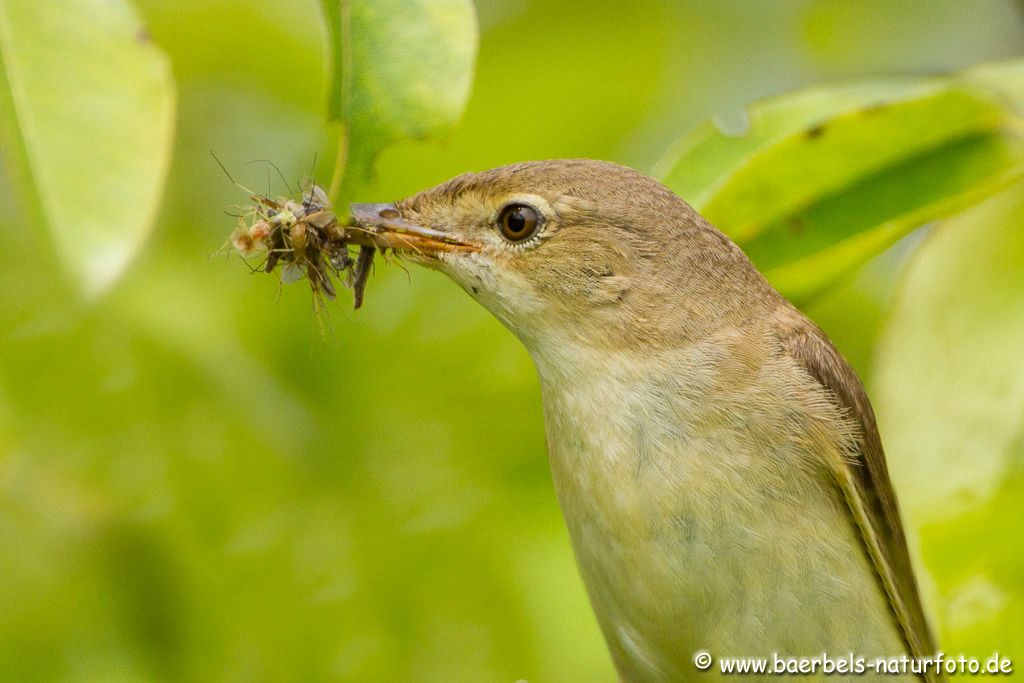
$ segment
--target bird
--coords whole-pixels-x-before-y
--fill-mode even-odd
[[[539,377],[549,464],[579,570],[620,680],[638,682],[708,680],[710,657],[754,656],[769,657],[929,657],[936,649],[914,572],[901,517],[869,398],[853,370],[824,332],[772,287],[737,245],[663,184],[628,167],[587,158],[524,162],[460,176],[392,204],[351,204],[353,224],[413,262],[445,273],[525,344]],[[893,680],[939,681],[941,673],[907,671]]]

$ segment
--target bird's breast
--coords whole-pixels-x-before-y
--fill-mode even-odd
[[[557,491],[591,600],[620,671],[629,680],[672,680],[693,675],[692,656],[700,648],[724,655],[815,654],[833,648],[861,653],[898,654],[901,650],[886,607],[843,506],[826,473],[823,458],[800,433],[806,416],[798,399],[805,388],[786,362],[765,352],[748,359],[740,381],[723,381],[724,372],[736,372],[737,357],[715,347],[668,351],[661,359],[624,353],[587,360],[584,350],[573,353],[571,361],[535,356],[541,378],[550,461]]]

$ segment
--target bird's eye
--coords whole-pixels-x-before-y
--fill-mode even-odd
[[[503,208],[498,218],[498,228],[502,236],[510,242],[520,242],[534,236],[541,224],[541,218],[537,210],[527,204],[510,204]]]

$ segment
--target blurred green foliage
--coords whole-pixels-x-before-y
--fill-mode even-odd
[[[902,484],[903,504],[920,530],[923,562],[933,576],[941,596],[934,599],[948,646],[978,652],[997,649],[1005,653],[1020,653],[1024,642],[1024,548],[1017,530],[1024,515],[1024,276],[1024,188],[1019,183],[996,198],[953,219],[929,235],[908,266],[877,350],[875,405],[890,454],[894,479]]]
[[[529,357],[501,326],[438,274],[379,265],[361,312],[330,306],[327,338],[322,338],[305,287],[252,276],[236,258],[212,258],[233,225],[221,210],[248,201],[209,158],[211,149],[244,184],[276,195],[285,190],[266,158],[292,183],[310,174],[327,183],[338,132],[324,123],[332,49],[316,0],[175,2],[136,0],[136,10],[173,69],[178,111],[171,169],[160,216],[134,264],[110,293],[89,302],[66,276],[25,182],[42,177],[7,130],[0,164],[0,228],[5,254],[0,283],[0,679],[612,681],[612,669],[582,590],[547,472],[538,392]],[[787,135],[879,94],[783,99],[778,126],[759,139],[756,108],[748,120],[741,107],[757,98],[853,78],[892,81],[896,100],[932,75],[1023,53],[1024,23],[1013,2],[669,1],[481,0],[477,73],[464,119],[444,141],[402,142],[385,151],[361,201],[393,200],[461,172],[525,159],[576,156],[607,158],[650,169],[685,132],[714,116],[720,128],[752,135],[728,139],[707,125],[696,129],[714,155],[755,142],[788,164]],[[1020,188],[1016,186],[965,215],[911,235],[870,262],[805,304],[878,393],[878,410],[896,483],[920,538],[946,652],[1024,657],[1021,545],[1012,530],[1024,513],[1022,427]],[[865,131],[851,123],[860,170],[813,165],[817,194],[780,200],[748,247],[763,266],[802,256],[978,187],[1014,165],[1018,127],[1004,113],[1020,102],[1020,82],[990,69],[977,77],[985,93],[937,86],[970,115],[947,120],[948,108],[917,110],[909,124]],[[93,187],[49,180],[84,217],[148,203],[148,190],[112,189],[97,178]],[[892,229],[866,253],[875,253],[922,221],[950,215],[989,190]],[[5,125],[12,109],[12,39],[0,25]],[[105,110],[83,109],[72,127],[84,139]],[[823,241],[812,246],[784,224],[795,213]],[[679,192],[714,213],[714,197],[696,182]],[[93,160],[71,155],[58,168],[85,178]],[[715,181],[723,173],[710,162],[674,168]],[[736,197],[719,202],[720,220],[748,209]],[[156,169],[160,152],[121,139]],[[19,3],[0,0],[0,19]]]
[[[109,288],[120,276],[145,240],[157,212],[170,160],[174,117],[174,87],[167,59],[151,42],[138,18],[126,3],[97,0],[69,0],[60,7],[43,7],[30,0],[6,0],[0,4],[0,43],[2,50],[0,86],[6,142],[19,153],[7,155],[18,167],[24,197],[40,219],[44,215],[53,235],[54,244],[66,268],[86,294],[94,296]],[[111,202],[105,193],[131,197],[132,201]]]

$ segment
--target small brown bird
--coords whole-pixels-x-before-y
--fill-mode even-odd
[[[464,175],[392,205],[352,205],[356,223],[377,232],[379,242],[451,277],[524,342],[540,376],[551,470],[584,581],[619,674],[624,681],[701,680],[710,660],[694,660],[700,650],[715,656],[802,656],[925,657],[935,652],[913,573],[899,512],[870,404],[860,382],[825,334],[773,289],[737,246],[663,185],[628,168],[590,159],[525,163]],[[938,674],[908,674],[903,680],[938,680]]]

